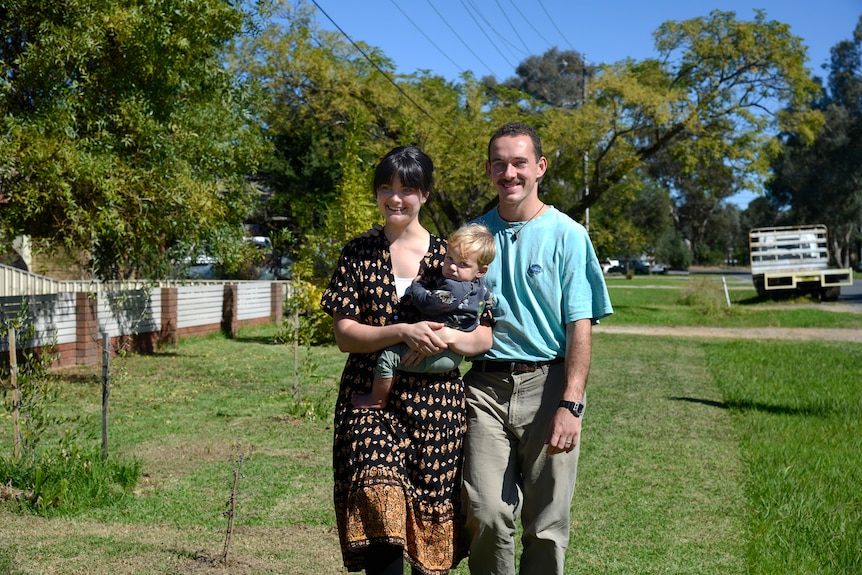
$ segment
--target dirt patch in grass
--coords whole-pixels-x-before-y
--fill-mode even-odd
[[[236,449],[229,445],[208,442],[183,440],[180,444],[167,444],[152,442],[145,443],[132,449],[128,455],[144,462],[142,476],[136,493],[144,492],[181,477],[199,468],[202,464],[216,462],[227,462],[237,459]]]
[[[290,527],[276,528],[237,528],[233,536],[227,562],[223,562],[224,532],[159,525],[145,525],[105,524],[64,519],[52,519],[12,514],[0,508],[0,544],[6,564],[17,574],[111,575],[170,574],[207,575],[250,575],[273,573],[293,575],[317,573],[343,573],[337,537],[329,528]],[[46,554],[40,550],[52,550]]]

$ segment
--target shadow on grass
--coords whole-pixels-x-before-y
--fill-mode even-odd
[[[672,401],[681,401],[700,404],[721,409],[732,409],[742,411],[753,411],[781,415],[823,416],[834,413],[831,409],[815,406],[809,406],[795,407],[771,404],[753,401],[737,401],[723,402],[698,398],[673,396],[668,398]]]
[[[102,380],[101,374],[91,373],[58,373],[55,378],[64,383],[70,384],[87,385],[100,385]]]
[[[282,345],[275,342],[272,336],[241,336],[236,336],[231,340],[240,343],[248,343],[266,345]]]
[[[672,401],[682,401],[692,403],[696,403],[704,405],[723,409],[727,409],[728,405],[725,403],[712,400],[708,400],[699,398],[685,397],[668,397]]]

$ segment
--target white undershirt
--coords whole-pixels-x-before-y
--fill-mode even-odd
[[[395,283],[396,293],[399,299],[403,297],[414,278],[401,278],[395,277]]]

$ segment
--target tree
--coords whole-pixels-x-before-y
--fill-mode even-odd
[[[328,256],[379,219],[370,185],[373,167],[388,150],[397,145],[420,145],[435,162],[435,188],[422,213],[423,222],[443,237],[465,222],[481,214],[496,195],[484,176],[483,166],[489,129],[488,95],[469,73],[459,85],[426,73],[395,75],[393,63],[376,49],[361,42],[352,43],[315,25],[313,8],[301,1],[291,7],[283,6],[277,17],[262,33],[240,44],[231,61],[234,70],[258,84],[267,97],[262,115],[267,137],[274,143],[275,155],[258,174],[259,182],[271,194],[263,218],[269,225],[287,227],[293,238],[292,250],[305,262],[304,272],[317,278],[328,277],[335,260]],[[491,113],[505,114],[510,109],[502,106]]]
[[[266,136],[273,146],[274,153],[262,166],[257,175],[258,184],[267,190],[269,197],[258,217],[262,225],[289,231],[292,241],[291,250],[306,253],[308,267],[323,275],[329,274],[318,266],[335,261],[322,256],[370,226],[376,220],[369,171],[388,149],[405,137],[398,120],[398,99],[384,77],[394,69],[390,60],[378,51],[361,43],[354,47],[335,33],[319,29],[314,20],[314,11],[306,2],[298,2],[294,6],[280,5],[275,18],[256,36],[244,38],[237,46],[230,60],[232,72],[256,84],[264,95],[260,112]],[[343,219],[334,212],[348,207],[354,208]],[[349,205],[342,202],[345,197],[350,199]]]
[[[240,32],[251,16],[229,0],[160,0],[145,3],[107,0],[16,0],[0,5],[0,58],[4,72],[0,87],[0,189],[9,202],[0,209],[0,224],[8,236],[24,234],[49,242],[48,248],[89,253],[94,272],[102,278],[165,275],[171,254],[203,240],[223,225],[239,226],[248,210],[251,189],[244,177],[253,172],[265,149],[245,87],[226,73],[222,58],[229,42]]]
[[[774,178],[768,185],[768,196],[774,204],[789,211],[786,217],[789,223],[824,223],[829,230],[831,257],[842,267],[850,267],[852,241],[862,232],[862,17],[859,18],[852,41],[842,41],[832,48],[826,93],[812,106],[823,113],[825,124],[814,143],[810,146],[799,134],[789,131],[780,135],[781,153],[773,162]]]
[[[562,150],[567,161],[551,162],[546,179],[552,189],[554,182],[583,182],[584,172],[580,160],[586,150],[588,158],[586,186],[572,186],[575,190],[588,189],[590,194],[574,193],[560,194],[560,207],[579,220],[586,210],[607,199],[611,191],[633,177],[647,177],[647,172],[636,173],[646,163],[660,161],[673,170],[661,176],[677,195],[687,187],[715,205],[743,188],[754,189],[766,176],[776,147],[770,144],[769,134],[780,128],[793,130],[810,141],[822,122],[821,114],[805,107],[818,88],[805,67],[805,49],[799,38],[791,34],[787,25],[765,19],[764,13],[758,10],[752,22],[737,21],[733,12],[714,11],[707,17],[663,24],[654,35],[660,58],[641,61],[629,60],[601,67],[589,83],[585,105],[572,110],[555,108],[535,118],[544,128],[548,151]],[[613,230],[619,222],[590,222]]]
[[[502,85],[526,93],[546,105],[562,108],[574,108],[583,104],[586,84],[590,73],[582,55],[573,50],[561,51],[553,47],[540,56],[530,56],[521,62],[516,69],[516,77],[507,79]],[[491,78],[487,78],[483,80],[490,88],[495,87]]]

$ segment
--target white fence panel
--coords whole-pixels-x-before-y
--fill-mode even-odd
[[[99,331],[103,333],[107,332],[110,337],[133,335],[148,332],[159,332],[161,324],[161,290],[138,289],[125,291],[104,291],[99,293],[98,300],[98,317]],[[158,308],[153,304],[158,301]]]
[[[35,337],[25,342],[19,340],[18,347],[39,347],[55,343],[59,344],[72,343],[76,342],[76,295],[72,293],[37,295],[26,297],[26,323],[35,326]],[[24,305],[22,298],[16,297],[0,298],[0,305],[4,322],[8,322],[15,319]],[[8,339],[0,336],[0,351],[8,352]],[[19,339],[24,334],[19,334]]]
[[[218,284],[205,286],[201,285],[181,287],[177,288],[177,329],[222,323],[222,310],[224,295],[224,285]]]
[[[271,286],[269,282],[257,282],[255,283],[246,283],[238,285],[237,296],[238,301],[237,314],[237,321],[262,318],[269,318],[271,311]]]

